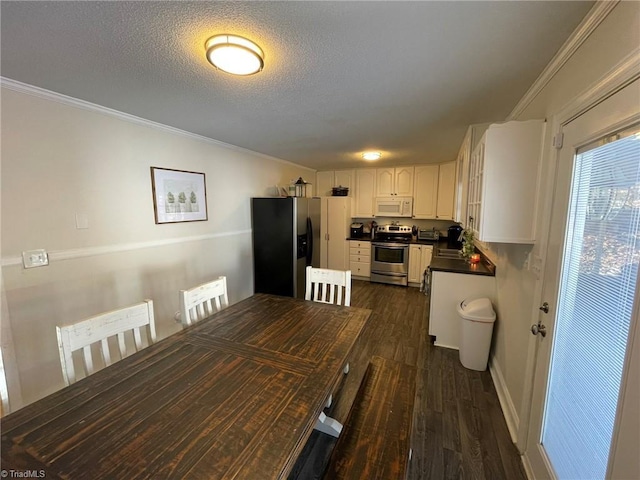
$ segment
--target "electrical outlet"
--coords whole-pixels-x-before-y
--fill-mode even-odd
[[[23,262],[24,268],[31,268],[45,266],[49,264],[48,256],[47,252],[43,249],[37,249],[39,250],[24,251],[22,254],[23,258]]]

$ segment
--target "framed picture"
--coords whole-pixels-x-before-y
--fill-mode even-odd
[[[151,174],[155,219],[156,224],[196,221],[204,221],[208,219],[207,213],[206,190],[205,173],[151,167]]]

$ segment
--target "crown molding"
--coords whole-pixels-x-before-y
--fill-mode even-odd
[[[124,121],[172,134],[242,153],[257,156],[264,159],[315,172],[315,170],[289,161],[244,148],[180,129],[122,112],[106,107],[45,89],[0,76],[0,85],[4,88],[73,107],[117,118]]]
[[[544,88],[602,22],[615,7],[619,2],[619,0],[605,0],[601,1],[597,1],[589,12],[545,68],[533,84],[521,99],[507,118],[507,121],[517,119],[530,104],[540,93]]]

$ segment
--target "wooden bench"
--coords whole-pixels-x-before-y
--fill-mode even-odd
[[[361,386],[333,451],[324,476],[325,480],[343,479],[348,480],[359,478],[370,480],[379,479],[405,479],[410,458],[410,442],[415,392],[416,368],[395,361],[373,356],[364,376]]]

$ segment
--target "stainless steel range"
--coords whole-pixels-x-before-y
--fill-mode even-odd
[[[411,242],[412,230],[412,226],[395,225],[382,225],[377,227],[376,234],[372,243],[371,276],[371,281],[374,282],[398,285],[407,286],[408,282],[409,252],[409,243]]]

